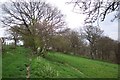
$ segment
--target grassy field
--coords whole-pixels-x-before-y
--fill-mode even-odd
[[[26,69],[25,64],[28,64],[29,62],[29,60],[28,57],[29,59],[28,55],[30,52],[30,50],[20,47],[18,47],[15,49],[11,49],[10,47],[6,47],[5,50],[5,52],[3,52],[2,59],[2,77],[5,78],[12,78],[10,77],[15,78],[20,78],[18,77],[25,78],[26,76]]]
[[[26,69],[25,64],[30,64],[30,78],[44,78],[49,77],[62,78],[66,77],[67,78],[117,78],[118,74],[118,66],[117,64],[113,64],[105,62],[97,61],[84,58],[68,55],[66,55],[61,53],[55,52],[48,52],[48,55],[44,58],[36,56],[31,56],[30,58],[29,54],[32,52],[28,49],[22,48],[23,47],[19,47],[17,48],[12,50],[8,48],[6,50],[4,53],[3,57],[2,61],[3,59],[2,65],[3,63],[3,72],[2,76],[5,78],[14,77],[16,78],[21,77],[26,77]],[[31,58],[31,61],[28,60]]]
[[[47,57],[49,60],[49,61],[54,62],[60,63],[69,67],[70,68],[74,68],[74,73],[77,73],[78,71],[79,75],[77,76],[76,74],[75,77],[80,77],[83,76],[81,77],[96,78],[114,78],[118,76],[118,65],[105,62],[97,61],[83,58],[74,56],[67,55],[63,54],[55,53],[49,53]]]

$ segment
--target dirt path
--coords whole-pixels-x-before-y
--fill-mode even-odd
[[[27,74],[26,78],[30,78],[30,64],[29,64],[25,66],[27,67],[26,68]],[[31,62],[32,59],[30,57],[29,61]]]
[[[30,78],[30,65],[26,66],[27,75],[26,78]]]

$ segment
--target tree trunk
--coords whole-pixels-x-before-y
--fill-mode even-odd
[[[17,39],[14,38],[14,46],[16,49],[17,43]]]

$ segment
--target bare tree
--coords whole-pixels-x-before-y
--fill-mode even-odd
[[[90,47],[90,54],[92,58],[95,58],[96,54],[96,49],[97,51],[96,46],[96,44],[97,40],[101,37],[103,32],[99,27],[93,26],[85,26],[84,28],[85,34],[84,32],[85,38],[89,41]]]
[[[76,31],[72,31],[71,29],[69,36],[70,44],[70,48],[71,50],[74,54],[78,54],[80,51],[80,47],[82,46],[81,43],[83,42],[81,42],[79,33]]]
[[[12,35],[10,35],[13,40],[14,40],[14,46],[16,49],[17,44],[19,41],[19,34],[13,29],[11,28],[7,31]]]
[[[116,18],[120,18],[118,10],[119,12],[120,8],[119,10],[120,6],[119,8],[120,0],[72,0],[73,1],[67,3],[71,4],[72,2],[74,5],[74,10],[77,9],[79,10],[79,13],[86,14],[87,16],[85,20],[85,23],[92,23],[99,19],[100,17],[102,22],[103,21],[104,21],[105,18],[107,14],[108,14],[114,11],[118,11],[117,12],[115,15],[114,19],[113,20]]]
[[[46,27],[46,26],[50,28],[48,29],[54,28],[51,30],[55,30],[53,32],[65,25],[64,16],[56,7],[52,7],[51,5],[41,1],[36,1],[38,2],[32,1],[25,1],[21,2],[11,2],[8,6],[8,3],[4,4],[3,3],[2,9],[6,15],[5,14],[1,21],[7,26],[11,26],[9,27],[13,29],[17,32],[23,36],[24,40],[27,40],[24,42],[29,42],[28,45],[35,51],[37,50],[38,46],[36,42],[37,40],[35,39],[40,39],[37,41],[41,40],[39,33],[42,32],[43,28],[46,28],[44,29],[48,30]],[[42,29],[40,29],[41,27],[41,25],[40,26],[36,26],[37,24],[42,24]],[[44,38],[43,36],[42,39]]]
[[[97,48],[99,57],[101,57],[101,59],[106,60],[108,60],[110,56],[112,51],[113,51],[113,46],[114,48],[113,44],[113,40],[108,37],[104,36],[106,37],[101,37],[97,42],[97,47],[96,45]]]
[[[98,53],[97,56],[98,59],[104,60],[112,62],[117,63],[117,57],[119,57],[118,52],[118,44],[119,42],[110,38],[106,36],[103,36],[100,38],[99,39],[97,42],[96,47],[98,52],[96,53]]]

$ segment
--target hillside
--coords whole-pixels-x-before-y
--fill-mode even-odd
[[[117,78],[118,72],[118,66],[117,64],[113,64],[105,62],[97,61],[84,58],[68,55],[56,52],[48,52],[48,55],[44,58],[36,56],[29,55],[31,54],[31,50],[22,47],[18,47],[15,49],[6,48],[6,49],[3,54],[2,65],[3,75],[2,73],[3,78],[15,77],[16,78],[25,78],[27,74],[26,70],[26,66],[25,65],[29,64],[30,66],[30,78],[38,78],[43,77],[41,78],[48,77],[55,77],[60,78],[64,77],[69,78]]]

